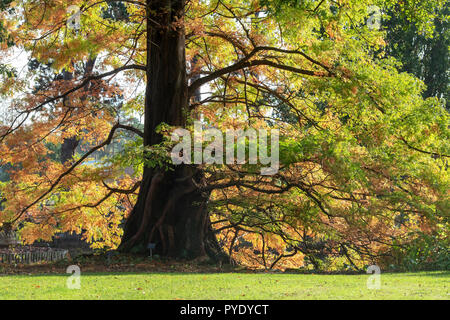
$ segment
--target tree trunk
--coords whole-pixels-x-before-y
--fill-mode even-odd
[[[60,157],[61,163],[64,164],[69,161],[72,160],[79,142],[78,138],[76,136],[72,136],[74,137],[65,138],[61,146]],[[62,72],[63,74],[63,80],[68,81],[73,79],[73,74],[64,69]],[[66,103],[65,100],[64,103]]]
[[[126,223],[122,240],[119,250],[123,252],[148,252],[148,244],[155,244],[154,255],[191,259],[208,256],[216,258],[224,257],[212,231],[206,205],[209,195],[202,194],[195,185],[204,177],[194,166],[180,165],[172,171],[165,171],[144,167],[143,179],[137,202]],[[147,24],[147,80],[145,112],[144,145],[149,146],[160,143],[162,137],[154,131],[163,122],[172,126],[183,127],[186,123],[186,116],[188,105],[188,95],[186,75],[185,38],[184,27],[179,23],[183,21],[185,0],[166,0],[148,1]]]
[[[80,139],[76,135],[71,137],[65,138],[61,146],[60,159],[63,164],[67,163],[67,162],[72,160],[75,154],[76,149],[80,143]],[[95,66],[96,57],[92,58],[89,58],[86,63],[84,72],[86,78],[93,72],[94,64]],[[64,69],[62,73],[63,73],[63,80],[69,81],[74,79],[73,73],[71,73]],[[86,93],[89,89],[89,84],[85,85],[84,90]],[[83,102],[87,98],[87,94],[81,98]]]

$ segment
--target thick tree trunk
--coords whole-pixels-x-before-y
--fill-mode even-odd
[[[156,244],[156,249],[152,251],[161,256],[190,259],[209,256],[215,258],[224,257],[212,231],[206,205],[209,195],[202,194],[195,185],[202,180],[202,174],[194,167],[185,165],[176,167],[174,171],[163,171],[146,167],[137,202],[126,223],[123,238],[119,250],[126,252],[146,252],[149,244]],[[185,0],[160,0],[158,1],[147,1],[148,9],[147,38],[147,85],[145,113],[144,145],[149,146],[161,143],[161,136],[155,132],[157,126],[164,122],[170,125],[183,127],[186,122],[186,115],[188,104],[185,51],[185,35],[183,26],[179,23],[183,21]]]
[[[76,149],[79,144],[79,140],[78,138],[74,136],[75,137],[65,138],[63,143],[61,146],[61,153],[60,158],[61,156],[61,163],[65,164],[67,162],[73,159],[75,152]]]

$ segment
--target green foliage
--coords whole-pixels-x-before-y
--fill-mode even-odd
[[[107,3],[108,5],[106,9],[104,9],[103,14],[103,18],[105,19],[109,19],[117,21],[126,20],[129,18],[129,14],[126,7],[124,3],[120,1],[108,1]]]
[[[150,146],[144,148],[145,159],[144,161],[146,166],[152,168],[156,168],[165,171],[169,170],[173,170],[172,162],[169,151],[168,144],[169,146],[173,145],[169,142],[165,143],[163,143]]]
[[[13,68],[9,66],[3,65],[0,64],[0,76],[9,77],[7,78],[12,78],[16,76],[16,70]]]
[[[140,175],[143,169],[143,165],[144,161],[143,156],[143,143],[142,138],[136,138],[125,141],[122,146],[120,152],[115,153],[112,157],[110,157],[105,160],[106,164],[114,166],[120,168],[132,168],[136,176]]]
[[[408,24],[417,30],[418,34],[430,37],[432,36],[435,28],[435,24],[434,22],[436,18],[444,20],[441,21],[446,21],[448,18],[448,12],[445,12],[445,16],[442,16],[443,11],[448,5],[448,0],[424,0],[420,1],[410,0],[389,0],[384,9],[396,11],[392,15],[397,17],[406,22],[402,25],[408,29]]]
[[[5,43],[6,43],[8,47],[12,47],[14,44],[14,40],[7,32],[3,24],[3,21],[0,21],[0,44]],[[0,10],[3,11],[9,11],[7,12],[12,13],[14,12],[14,8],[9,8],[10,4],[14,1],[12,0],[0,0]],[[0,67],[1,69],[1,64]]]
[[[398,246],[394,246],[391,252],[395,262],[388,267],[397,270],[411,272],[433,270],[450,270],[450,243],[447,235],[438,234],[438,233],[431,235],[423,233],[411,242]]]
[[[423,81],[427,87],[424,93],[424,98],[433,97],[443,98],[448,109],[450,108],[450,85],[449,81],[450,63],[448,49],[450,45],[450,32],[448,15],[450,7],[446,6],[436,10],[436,17],[432,20],[433,30],[432,34],[421,34],[415,24],[411,24],[409,20],[403,15],[398,15],[394,9],[388,12],[389,19],[384,21],[384,25],[387,31],[386,38],[388,46],[387,49],[388,54],[399,60],[402,64],[400,70],[411,73]]]

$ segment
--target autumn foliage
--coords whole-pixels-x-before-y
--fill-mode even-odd
[[[449,148],[448,112],[437,98],[422,99],[423,83],[411,75],[397,72],[399,63],[385,54],[384,30],[371,30],[366,25],[367,7],[372,4],[392,6],[394,1],[304,1],[297,5],[290,1],[186,1],[184,19],[164,27],[185,30],[189,105],[186,128],[192,128],[192,121],[201,119],[205,125],[225,130],[231,128],[280,129],[280,172],[273,176],[261,176],[258,165],[199,165],[204,177],[198,188],[209,196],[208,212],[219,242],[230,258],[246,266],[271,268],[360,269],[371,263],[393,264],[417,241],[431,238],[448,244],[449,182],[448,168]],[[24,243],[46,240],[61,232],[79,232],[96,249],[116,249],[123,234],[122,225],[135,204],[144,165],[170,170],[168,141],[145,149],[140,119],[144,112],[143,88],[146,78],[148,39],[146,25],[155,22],[147,19],[148,1],[11,1],[0,14],[3,30],[15,44],[1,43],[0,64],[19,50],[25,52],[26,58],[47,66],[50,77],[44,82],[41,69],[25,68],[22,73],[2,76],[0,92],[6,97],[2,105],[5,115],[0,124],[0,163],[10,178],[0,183],[1,203],[0,223],[14,222]],[[69,4],[81,7],[81,28],[77,30],[67,26]],[[69,138],[78,142],[72,160],[61,162],[61,148]],[[414,18],[419,26],[432,13],[426,12]]]

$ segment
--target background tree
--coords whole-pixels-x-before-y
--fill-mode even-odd
[[[444,98],[448,110],[449,106],[449,74],[450,66],[448,50],[450,43],[449,21],[448,20],[449,12],[448,1],[437,13],[433,21],[434,27],[432,34],[422,33],[415,24],[411,23],[406,16],[398,14],[396,15],[392,12],[388,13],[390,18],[385,20],[384,24],[387,32],[386,40],[388,45],[387,50],[388,54],[399,60],[402,64],[401,71],[405,71],[413,74],[420,79],[426,84],[427,88],[424,92],[424,98],[433,97]]]

